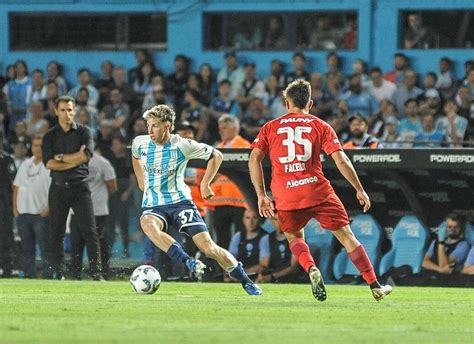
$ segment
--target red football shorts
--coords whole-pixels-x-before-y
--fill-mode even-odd
[[[331,194],[325,202],[308,208],[289,211],[282,210],[278,210],[278,217],[282,232],[295,232],[303,228],[311,218],[315,218],[320,224],[322,228],[333,231],[341,228],[350,223],[347,213],[342,203],[336,194]]]

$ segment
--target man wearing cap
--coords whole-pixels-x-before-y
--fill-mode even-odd
[[[262,81],[257,79],[256,74],[256,68],[255,63],[251,61],[247,61],[244,65],[245,79],[241,84],[238,90],[237,102],[238,100],[243,111],[244,111],[250,103],[252,99],[256,97],[262,99],[264,98],[265,94],[265,85]]]
[[[230,51],[225,53],[224,57],[225,59],[225,66],[221,69],[219,71],[217,75],[217,82],[219,83],[223,80],[228,79],[231,83],[230,99],[235,99],[236,95],[237,97],[239,87],[245,79],[245,74],[243,69],[238,65],[235,51]]]
[[[399,120],[394,116],[390,116],[385,119],[384,132],[381,140],[383,143],[383,148],[402,148],[402,142],[401,144],[402,139],[399,134],[398,131]]]
[[[372,136],[367,133],[368,129],[368,124],[367,119],[363,116],[358,113],[349,118],[350,132],[351,136],[350,140],[343,145],[343,149],[348,149],[371,148],[381,148],[380,143],[378,139]]]

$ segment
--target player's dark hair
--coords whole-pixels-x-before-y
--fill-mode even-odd
[[[283,95],[285,98],[293,103],[293,105],[301,109],[304,109],[311,97],[311,87],[310,83],[302,79],[298,79],[290,83],[284,91]]]
[[[70,96],[59,96],[55,101],[55,107],[57,110],[59,103],[63,102],[68,103],[68,102],[72,102],[73,106],[76,106],[76,103],[74,98]]]

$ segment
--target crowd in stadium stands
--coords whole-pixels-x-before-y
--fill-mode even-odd
[[[263,124],[285,113],[282,90],[290,82],[299,78],[309,81],[312,87],[312,114],[328,122],[335,130],[346,149],[368,148],[471,147],[474,140],[474,60],[465,61],[464,77],[457,79],[453,72],[453,62],[447,57],[441,58],[438,65],[421,80],[404,53],[395,53],[393,70],[383,71],[377,66],[368,68],[364,60],[358,59],[352,63],[352,74],[346,75],[342,70],[343,60],[335,51],[327,54],[325,71],[308,70],[306,56],[301,52],[295,52],[289,65],[277,59],[273,60],[270,66],[257,66],[251,59],[241,64],[235,51],[229,51],[224,54],[224,66],[218,70],[206,62],[196,71],[191,70],[191,59],[185,55],[176,55],[174,62],[174,71],[167,75],[155,65],[155,60],[146,50],[136,50],[137,65],[129,70],[110,61],[103,61],[100,67],[101,74],[95,79],[91,72],[97,66],[87,66],[78,70],[75,85],[69,85],[62,75],[62,64],[57,61],[49,61],[46,71],[36,69],[30,72],[25,61],[19,60],[6,68],[6,74],[0,77],[0,138],[3,148],[13,159],[17,170],[31,154],[31,141],[36,136],[45,134],[56,122],[54,101],[59,96],[67,94],[75,98],[77,103],[76,121],[90,127],[95,137],[97,151],[112,163],[118,179],[118,192],[110,198],[111,219],[107,224],[110,240],[114,240],[116,223],[120,229],[124,249],[123,254],[128,257],[129,208],[139,206],[139,198],[131,166],[130,150],[125,149],[136,135],[147,134],[146,124],[141,114],[152,106],[165,103],[175,108],[178,123],[185,121],[193,129],[195,140],[226,148],[248,147]],[[244,232],[246,202],[236,186],[224,176],[219,176],[214,184],[216,198],[204,205],[215,212],[215,225],[219,243],[226,246],[231,242],[230,223],[234,222],[235,230]],[[407,36],[406,45],[416,46],[422,39],[429,39],[429,33],[420,38],[414,29],[412,36]],[[276,276],[266,274],[271,265],[267,260],[262,270],[255,271],[263,281]],[[239,246],[235,237],[230,244],[236,253]],[[265,241],[279,241],[278,235]],[[412,27],[419,25],[414,18]]]

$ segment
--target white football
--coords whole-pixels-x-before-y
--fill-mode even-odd
[[[160,274],[158,270],[152,266],[148,265],[141,265],[134,270],[130,278],[130,281],[133,291],[139,294],[152,294],[156,292],[159,288],[161,283],[161,278]]]

